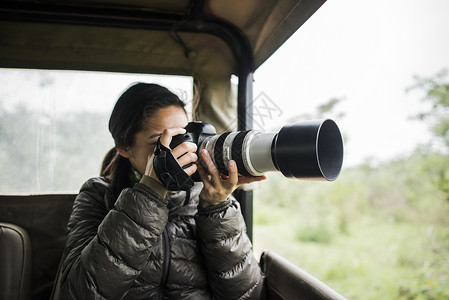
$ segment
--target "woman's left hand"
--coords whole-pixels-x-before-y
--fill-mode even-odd
[[[237,167],[235,161],[231,160],[229,161],[228,166],[229,176],[221,175],[214,164],[207,150],[203,149],[200,154],[208,169],[208,174],[199,161],[198,164],[198,172],[202,181],[203,181],[204,186],[199,196],[200,198],[199,205],[204,208],[210,206],[216,205],[225,201],[233,191],[241,185],[266,179],[266,175],[254,177],[240,176],[238,173]]]

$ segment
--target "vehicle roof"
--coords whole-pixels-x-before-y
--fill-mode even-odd
[[[183,0],[146,1],[138,0],[66,0],[62,1],[48,0],[10,0],[1,2],[0,10],[1,21],[0,64],[5,67],[29,67],[97,70],[191,75],[197,70],[239,74],[234,56],[245,59],[251,71],[255,70],[283,44],[325,1],[301,0],[282,1],[272,0],[261,1],[257,0],[230,0],[226,1],[214,0],[189,1]],[[191,50],[186,59],[185,52]]]

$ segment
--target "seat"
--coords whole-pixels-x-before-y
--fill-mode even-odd
[[[28,233],[22,227],[8,223],[0,223],[0,274],[2,274],[2,278],[0,281],[0,299],[17,300],[21,300],[30,299],[31,293],[31,244]]]
[[[262,269],[265,274],[264,287],[263,295],[260,299],[265,300],[297,299],[330,300],[344,300],[345,298],[325,284],[306,272],[300,268],[294,265],[274,252],[266,249],[261,256],[260,263]]]

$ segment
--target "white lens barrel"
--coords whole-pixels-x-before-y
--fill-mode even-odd
[[[258,131],[252,131],[247,135],[248,141],[244,145],[244,154],[247,158],[249,171],[255,176],[259,176],[266,172],[277,171],[272,159],[272,154],[271,149],[274,137],[276,136],[276,133],[265,133]]]

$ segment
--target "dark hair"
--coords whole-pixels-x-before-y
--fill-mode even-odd
[[[134,183],[131,179],[131,165],[128,159],[119,155],[116,149],[118,147],[130,147],[134,145],[135,134],[139,132],[143,129],[145,121],[156,113],[159,109],[174,106],[184,109],[185,104],[173,93],[166,88],[156,84],[140,83],[136,83],[127,89],[119,98],[111,114],[109,122],[109,128],[116,146],[107,153],[102,164],[100,175],[108,177],[111,181],[109,191],[110,201],[115,201],[120,193],[124,188],[131,187]]]

